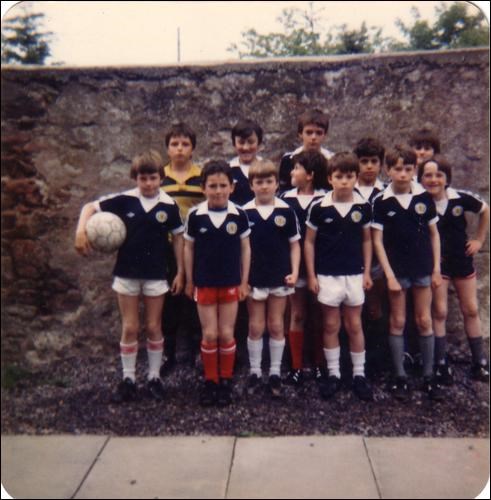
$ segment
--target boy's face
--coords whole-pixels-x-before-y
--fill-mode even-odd
[[[203,192],[208,202],[209,208],[223,208],[227,206],[230,195],[233,191],[233,186],[226,174],[220,173],[216,173],[208,176],[203,187]]]
[[[167,149],[167,153],[172,164],[173,163],[186,163],[192,158],[193,146],[190,138],[185,136],[176,136],[170,138],[169,143]]]
[[[356,182],[358,178],[357,173],[352,171],[348,172],[341,172],[340,170],[336,170],[328,176],[328,180],[332,187],[334,192],[344,197],[352,193],[354,189]]]
[[[406,189],[410,187],[413,178],[415,173],[415,165],[409,164],[404,164],[402,158],[399,158],[397,164],[388,168],[388,174],[396,190]]]
[[[322,144],[325,139],[327,135],[324,129],[318,125],[312,124],[306,124],[299,136],[302,141],[304,150],[309,151],[320,151]]]
[[[445,192],[445,188],[447,184],[447,178],[446,174],[438,169],[438,165],[434,162],[431,161],[425,164],[423,174],[421,177],[421,183],[426,190],[435,198],[440,198]]]
[[[294,167],[290,173],[291,177],[291,182],[292,186],[299,188],[303,188],[307,186],[313,179],[313,174],[307,172],[303,166],[299,163],[295,163]]]
[[[380,160],[378,156],[361,156],[359,159],[359,165],[360,169],[359,178],[367,184],[371,185],[375,184],[375,182],[380,173],[381,168],[381,164]]]
[[[143,196],[147,198],[152,198],[156,196],[159,192],[161,179],[159,173],[153,173],[151,174],[137,174],[136,180],[137,186]]]
[[[260,204],[270,204],[274,200],[276,192],[278,188],[278,182],[275,176],[273,175],[267,177],[253,177],[251,184],[251,188],[255,195],[256,201]]]
[[[234,148],[239,158],[241,164],[250,164],[256,159],[256,155],[259,147],[259,141],[256,133],[254,131],[251,135],[246,138],[235,136]]]
[[[419,143],[421,144],[416,144],[414,148],[413,147],[415,154],[416,152],[417,160],[417,165],[419,165],[425,161],[432,158],[434,155],[434,150],[432,146],[431,146],[427,143]]]

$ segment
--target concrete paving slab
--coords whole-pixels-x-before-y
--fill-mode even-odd
[[[295,437],[260,438],[242,438],[237,441],[227,498],[280,498],[284,499],[295,498],[360,498],[379,498],[377,488],[365,449],[362,437],[352,436],[299,436]]]
[[[104,436],[67,436],[63,435],[49,436],[3,435],[1,442],[1,481],[8,494],[13,498],[38,499],[46,498],[55,499],[72,498],[108,438]]]
[[[119,499],[166,498],[225,498],[226,487],[232,458],[235,438],[225,437],[194,436],[192,437],[177,437],[111,438],[75,498]]]
[[[382,498],[443,498],[475,498],[483,490],[489,477],[489,443],[488,439],[467,438],[365,438],[366,445]]]

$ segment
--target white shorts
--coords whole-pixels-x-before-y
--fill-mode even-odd
[[[295,285],[295,288],[306,288],[307,286],[307,282],[306,278],[301,277],[301,278],[299,277]]]
[[[343,304],[351,307],[362,305],[365,299],[365,295],[363,287],[363,274],[358,275],[336,276],[317,275],[320,290],[317,297],[320,303],[333,307],[337,307]]]
[[[145,296],[157,296],[164,295],[169,290],[169,286],[167,280],[146,280],[122,278],[115,276],[112,287],[113,290],[119,294],[131,296],[138,296],[142,294]]]
[[[263,301],[267,299],[270,294],[276,297],[285,297],[289,295],[294,293],[295,289],[291,287],[260,288],[253,287],[251,292],[249,296],[253,299],[259,301]]]

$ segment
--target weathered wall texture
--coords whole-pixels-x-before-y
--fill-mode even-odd
[[[258,120],[266,131],[263,155],[277,161],[283,152],[296,146],[296,118],[306,108],[318,107],[330,111],[331,121],[327,146],[334,151],[351,149],[360,137],[373,134],[389,146],[407,139],[410,132],[424,125],[432,125],[442,138],[443,150],[455,164],[454,185],[473,190],[488,198],[489,177],[488,110],[488,50],[480,49],[446,52],[257,62],[202,66],[84,69],[6,69],[2,71],[2,347],[3,359],[38,362],[58,355],[88,353],[89,348],[97,350],[118,340],[119,324],[115,301],[110,288],[112,257],[95,256],[84,260],[73,249],[74,230],[81,205],[102,195],[132,187],[128,174],[131,158],[151,146],[163,151],[163,134],[170,123],[181,119],[191,124],[199,134],[195,160],[231,157],[230,129],[239,116],[249,116]],[[480,279],[479,295],[485,332],[489,330],[488,244],[477,259]],[[451,333],[462,330],[457,307],[452,307]]]

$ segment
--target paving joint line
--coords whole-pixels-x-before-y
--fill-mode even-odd
[[[234,436],[234,442],[233,446],[231,459],[230,464],[225,492],[224,498],[226,499],[228,498],[228,494],[230,483],[233,465],[234,463],[236,446],[238,438]]]
[[[365,436],[364,438],[363,436],[363,442],[365,450],[370,467],[377,491],[378,495],[378,498],[382,499],[382,495],[379,486],[376,476],[371,458],[368,449]]]

